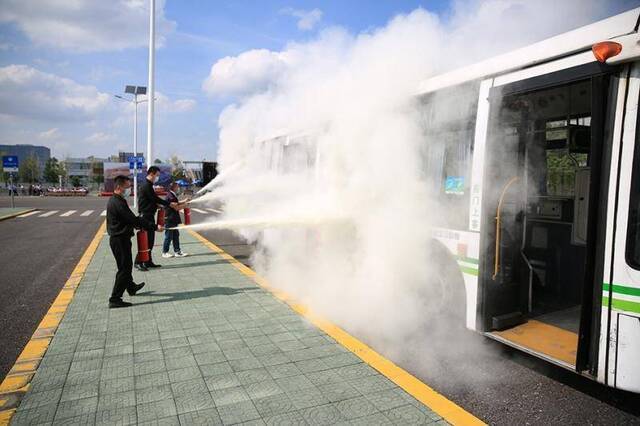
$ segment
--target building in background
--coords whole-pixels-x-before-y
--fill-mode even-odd
[[[41,178],[45,167],[46,162],[51,158],[51,153],[49,147],[26,144],[18,144],[16,145],[0,145],[0,151],[1,155],[13,155],[18,156],[19,161],[21,164],[30,157],[34,157],[37,159],[40,175]]]
[[[101,183],[104,175],[104,164],[107,160],[107,159],[90,156],[85,158],[67,158],[62,161],[67,175],[68,183],[74,186],[80,185],[85,186],[94,183]]]

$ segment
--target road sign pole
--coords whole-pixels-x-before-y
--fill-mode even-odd
[[[13,173],[9,173],[10,180],[10,184],[11,202],[11,208],[15,208],[14,195],[13,178]]]

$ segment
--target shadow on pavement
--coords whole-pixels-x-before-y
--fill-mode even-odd
[[[152,290],[140,293],[137,293],[141,296],[145,296],[164,297],[160,300],[154,300],[137,303],[134,303],[134,306],[139,306],[153,304],[195,299],[216,296],[227,296],[234,295],[246,292],[259,290],[259,287],[245,287],[241,288],[221,287],[211,287],[199,290],[169,293],[159,293]]]

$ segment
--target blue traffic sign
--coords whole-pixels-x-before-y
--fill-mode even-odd
[[[129,156],[128,158],[129,164],[129,168],[133,170],[134,168],[134,162],[136,166],[135,168],[138,169],[142,169],[142,168],[144,161],[144,157],[142,156]]]
[[[17,172],[18,170],[19,165],[18,156],[3,156],[3,170],[6,172]]]

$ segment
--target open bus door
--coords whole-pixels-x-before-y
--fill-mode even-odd
[[[603,186],[601,180],[603,159],[605,110],[610,68],[593,63],[492,89],[484,183],[483,208],[481,243],[483,250],[480,283],[482,328],[492,337],[570,368],[585,369],[594,355],[589,352],[595,323],[599,323],[599,306],[594,310],[594,290],[601,287],[601,257],[597,253],[599,236],[598,225],[602,213],[599,209]]]

